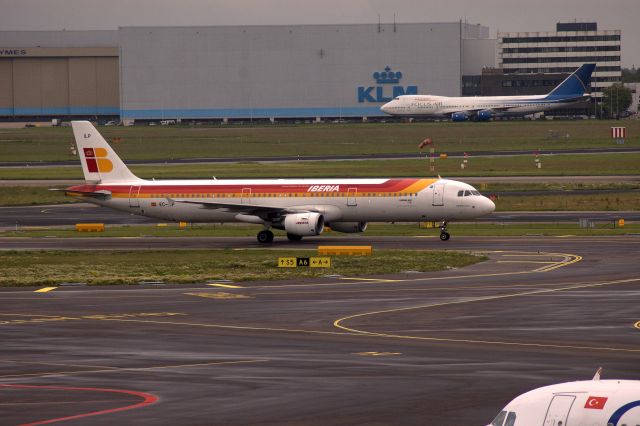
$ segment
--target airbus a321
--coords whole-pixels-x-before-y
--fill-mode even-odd
[[[600,380],[601,368],[591,381],[578,381],[547,386],[530,391],[519,396],[509,403],[496,417],[489,426],[635,426],[640,425],[640,380]]]
[[[261,225],[263,229],[256,235],[259,243],[270,243],[275,238],[271,228],[284,230],[289,240],[299,240],[303,237],[322,234],[326,224],[334,231],[348,233],[364,232],[370,221],[441,221],[440,240],[447,241],[450,236],[446,228],[448,221],[471,219],[486,215],[494,211],[495,205],[490,199],[483,196],[471,185],[453,180],[408,178],[390,179],[289,179],[235,180],[142,180],[132,173],[89,121],[73,121],[72,126],[86,183],[64,189],[66,194],[98,205],[163,220],[214,223],[237,222]]]
[[[381,107],[382,112],[395,116],[418,116],[450,119],[454,121],[476,120],[481,121],[486,121],[498,116],[523,116],[560,108],[565,108],[571,104],[589,99],[585,92],[590,85],[592,72],[595,68],[595,64],[584,64],[546,95],[514,96],[500,96],[452,97],[429,95],[403,95],[395,98]]]

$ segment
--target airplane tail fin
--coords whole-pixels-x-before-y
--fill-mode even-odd
[[[89,121],[72,121],[72,127],[85,179],[88,182],[101,182],[99,183],[112,182],[137,181],[141,180],[132,173],[113,150],[106,141]]]
[[[592,64],[584,64],[568,77],[546,96],[549,98],[579,97],[583,96],[585,91],[591,82],[591,76],[597,64],[590,63]]]

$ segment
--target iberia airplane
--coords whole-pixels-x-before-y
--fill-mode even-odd
[[[290,240],[299,240],[304,236],[320,235],[327,224],[334,231],[349,233],[364,232],[369,221],[441,221],[441,241],[450,239],[445,227],[448,221],[474,218],[494,212],[495,204],[470,185],[453,180],[404,178],[396,179],[311,179],[233,180],[142,180],[131,172],[89,121],[73,121],[72,126],[85,178],[85,184],[64,189],[65,193],[92,203],[130,213],[166,220],[193,222],[241,222],[262,225],[263,229],[256,235],[260,243],[272,243],[274,235],[269,228],[285,230]]]
[[[581,381],[558,384],[539,388],[523,394],[511,401],[496,417],[489,426],[569,426],[573,425],[584,426],[598,425],[607,426],[634,426],[640,424],[640,380],[600,380],[601,368],[591,381]]]

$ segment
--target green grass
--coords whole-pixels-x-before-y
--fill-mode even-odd
[[[333,256],[331,268],[277,268],[278,257],[307,257],[315,255],[313,251],[273,250],[197,250],[173,251],[169,257],[166,251],[106,251],[98,253],[61,251],[0,252],[0,286],[53,285],[66,282],[83,282],[94,285],[103,284],[133,284],[143,281],[161,281],[173,283],[205,282],[211,280],[227,279],[235,282],[257,280],[274,280],[321,276],[327,274],[336,274],[351,276],[395,273],[410,270],[426,272],[465,266],[485,260],[482,256],[455,252],[378,250],[371,256]]]
[[[238,224],[215,225],[211,224],[195,224],[183,229],[172,223],[163,228],[150,225],[126,226],[107,226],[105,232],[78,232],[71,228],[48,227],[30,227],[20,228],[18,232],[12,231],[0,232],[0,243],[2,237],[16,237],[33,238],[54,237],[58,238],[119,237],[183,237],[187,238],[200,237],[254,237],[261,228],[257,226]],[[453,222],[448,225],[448,229],[453,236],[461,236],[506,235],[510,236],[527,235],[532,233],[547,235],[615,235],[634,234],[640,232],[640,224],[634,223],[628,223],[623,227],[614,227],[614,222],[597,222],[596,227],[591,229],[579,228],[577,223],[539,223],[535,224],[525,223],[459,223]],[[425,236],[437,238],[439,232],[439,228],[422,228],[416,223],[401,223],[395,224],[371,223],[364,234],[358,234],[364,241],[367,237],[378,236]],[[339,237],[351,237],[355,234],[345,234],[331,231],[323,234],[324,236]],[[285,232],[274,229],[277,241],[285,239]]]
[[[65,196],[63,192],[55,191],[48,191],[47,187],[35,186],[0,186],[0,206],[40,205],[66,203],[72,202],[71,198]]]
[[[575,148],[614,147],[609,135],[609,127],[622,125],[628,128],[629,137],[625,146],[640,146],[640,121],[633,120],[617,121],[515,121],[480,123],[448,123],[324,124],[290,126],[278,125],[243,126],[168,126],[100,127],[100,131],[108,141],[120,138],[113,146],[123,159],[146,159],[163,160],[175,158],[212,157],[229,157],[240,158],[249,156],[316,155],[330,153],[336,155],[386,153],[414,153],[418,151],[417,145],[428,136],[435,141],[437,152],[523,149],[527,150],[548,149],[558,151]],[[54,161],[75,159],[70,150],[73,139],[71,128],[51,128],[0,129],[0,161]],[[550,130],[571,137],[567,140],[549,138]]]
[[[599,194],[581,194],[578,192],[570,192],[566,194],[558,195],[539,195],[531,196],[501,195],[495,201],[496,207],[496,211],[621,211],[640,210],[640,194],[637,190],[633,192],[607,192]]]
[[[312,162],[211,164],[148,166],[132,166],[131,170],[140,177],[161,179],[178,178],[210,179],[214,176],[219,179],[224,178],[358,177],[401,177],[434,176],[429,170],[429,162],[425,159],[409,160],[324,161]],[[578,155],[554,155],[541,157],[542,169],[534,168],[534,160],[532,156],[488,157],[471,158],[467,169],[461,171],[459,158],[436,159],[436,173],[444,177],[451,176],[461,177],[470,176],[555,176],[578,175],[586,176],[595,175],[640,175],[640,152],[620,154]],[[79,167],[54,167],[4,168],[0,169],[0,179],[82,179],[82,173]]]

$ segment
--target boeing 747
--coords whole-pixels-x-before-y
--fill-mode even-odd
[[[574,103],[589,99],[585,92],[590,84],[592,72],[595,68],[595,64],[585,64],[580,67],[549,93],[545,95],[515,96],[504,96],[452,97],[429,95],[403,95],[395,98],[381,107],[382,112],[395,116],[415,116],[450,119],[454,121],[476,120],[481,121],[487,121],[494,117],[505,116],[523,116],[554,109],[565,108]]]

